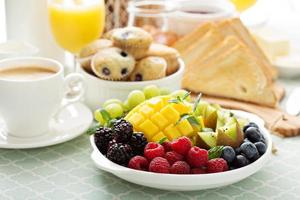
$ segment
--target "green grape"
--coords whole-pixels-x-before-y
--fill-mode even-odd
[[[169,95],[171,93],[169,89],[167,88],[160,88],[160,95]]]
[[[98,109],[94,111],[94,117],[97,122],[101,125],[104,125],[105,123],[105,122],[100,111],[100,109]]]
[[[127,99],[130,110],[131,109],[143,102],[145,101],[145,96],[143,92],[139,90],[134,90],[128,95],[128,99]]]
[[[117,99],[109,99],[103,103],[102,107],[104,108],[110,104],[114,103],[121,104],[119,105],[123,106],[123,102],[121,100]]]
[[[143,91],[146,98],[147,99],[149,99],[153,97],[158,96],[160,95],[160,91],[158,87],[155,85],[148,85],[150,86],[146,86]]]
[[[182,90],[177,90],[171,93],[172,98],[173,97],[177,97],[178,96],[182,98],[188,91],[181,89]],[[189,95],[185,100],[189,101],[190,102],[191,101],[191,97]]]
[[[123,104],[123,108],[125,112],[131,111],[130,110],[130,106],[129,108],[128,100],[126,100]]]
[[[114,119],[115,118],[120,117],[122,116],[124,112],[122,106],[120,104],[116,103],[112,103],[108,105],[104,108],[110,115],[110,117]]]

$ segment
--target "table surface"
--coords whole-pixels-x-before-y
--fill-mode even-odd
[[[8,150],[0,149],[0,200],[13,199],[92,199],[126,199],[130,200],[155,199],[172,200],[210,199],[214,200],[223,199],[287,199],[300,199],[300,137],[289,138],[285,139],[273,136],[274,143],[278,149],[278,153],[272,156],[271,161],[260,171],[248,178],[236,184],[221,188],[202,191],[188,192],[177,192],[163,191],[140,186],[126,182],[110,174],[97,169],[90,158],[90,154],[92,150],[87,135],[82,135],[76,139],[59,145],[44,148],[27,150]],[[284,82],[288,94],[293,87],[297,86],[300,82],[296,80],[285,80]]]

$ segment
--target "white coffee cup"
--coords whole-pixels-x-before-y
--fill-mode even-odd
[[[52,74],[38,79],[28,80],[17,80],[0,78],[0,115],[4,120],[9,134],[19,137],[32,137],[46,133],[49,129],[49,122],[51,118],[56,116],[62,108],[69,104],[80,100],[84,93],[83,75],[74,73],[69,75],[64,78],[64,67],[58,62],[51,59],[39,57],[22,57],[16,58],[4,59],[0,61],[0,70],[15,68],[34,66],[49,69],[56,71]]]

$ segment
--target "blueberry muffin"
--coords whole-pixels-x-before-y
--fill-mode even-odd
[[[88,71],[91,71],[91,60],[94,54],[95,54],[100,50],[106,48],[112,47],[112,41],[105,39],[100,39],[91,43],[85,47],[80,51],[79,56],[78,62],[80,63],[82,67]]]
[[[110,30],[103,34],[102,38],[104,39],[111,40],[112,40],[112,36],[114,32],[121,29],[122,28],[116,28],[111,30]]]
[[[166,74],[168,75],[172,74],[178,70],[179,66],[179,53],[176,49],[169,47],[168,46],[156,43],[152,43],[147,53],[147,56],[157,56],[162,57],[166,60],[167,64],[167,69]]]
[[[150,56],[142,59],[138,62],[134,70],[130,76],[130,80],[133,81],[141,81],[154,80],[162,78],[166,76],[167,63],[166,63],[165,59],[161,57]]]
[[[113,47],[114,48],[109,48],[98,51],[98,53],[94,55],[91,62],[92,70],[96,76],[97,76],[102,79],[109,80],[118,81],[127,79],[130,74],[133,70],[135,66],[135,59],[130,55],[125,52],[119,48]]]
[[[152,37],[149,33],[144,30],[140,28],[134,27],[128,27],[120,29],[114,31],[112,35],[112,37],[113,45],[120,48],[124,50],[133,56],[137,60],[142,58],[146,56],[147,51],[149,48],[152,42]]]

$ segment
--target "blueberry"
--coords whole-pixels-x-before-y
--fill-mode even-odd
[[[241,148],[239,147],[235,149],[236,156],[237,154],[238,156],[241,152]]]
[[[245,142],[252,142],[247,138],[246,138],[242,141]]]
[[[107,76],[110,75],[111,72],[110,71],[107,67],[105,67],[102,69],[102,73]]]
[[[250,123],[244,126],[243,130],[244,132],[250,127],[254,127],[258,129],[259,128],[258,125],[253,122],[250,122]]]
[[[234,166],[238,168],[243,167],[249,164],[250,163],[248,159],[242,155],[237,155],[234,161]]]
[[[143,80],[143,76],[140,74],[136,74],[135,77],[135,81],[142,81]]]
[[[257,152],[251,159],[250,158],[251,162],[253,162],[260,158],[260,154]]]
[[[241,152],[249,159],[253,158],[257,153],[258,155],[258,150],[257,150],[255,145],[254,144],[249,142],[246,142],[242,144],[241,147]]]
[[[256,142],[255,145],[260,155],[263,155],[266,151],[266,145],[262,142]]]
[[[259,130],[260,129],[258,129],[254,127],[250,127],[246,130],[245,134],[246,138],[248,138],[251,142],[256,143],[254,142],[259,142],[261,140],[262,136]]]
[[[229,146],[225,146],[222,152],[221,157],[227,161],[229,163],[230,163],[234,160],[236,155],[234,150],[233,148]]]

